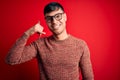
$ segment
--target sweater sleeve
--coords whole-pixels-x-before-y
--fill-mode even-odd
[[[82,80],[94,80],[94,76],[93,73],[92,66],[90,58],[90,52],[88,47],[86,43],[84,41],[83,48],[83,54],[80,61],[80,65],[82,76]]]
[[[36,57],[37,52],[35,47],[35,43],[34,42],[26,46],[26,44],[28,37],[26,34],[23,34],[15,43],[12,47],[8,53],[7,57],[6,58],[6,63],[10,64],[11,65],[19,64],[27,61],[32,59],[32,58]]]

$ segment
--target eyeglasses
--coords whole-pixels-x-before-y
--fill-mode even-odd
[[[62,14],[64,13],[59,13],[57,14],[53,15],[55,16],[46,16],[45,18],[48,23],[51,23],[53,21],[53,17],[54,18],[58,21],[62,19]]]

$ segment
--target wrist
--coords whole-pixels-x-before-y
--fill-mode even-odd
[[[28,37],[30,37],[30,35],[28,31],[24,32],[24,34]]]
[[[28,36],[29,36],[33,35],[35,32],[33,28],[34,27],[31,28],[24,33]]]

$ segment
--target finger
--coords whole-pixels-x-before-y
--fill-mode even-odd
[[[36,32],[41,35],[42,34],[46,34],[46,32]]]
[[[42,32],[39,34],[46,34],[46,32]]]
[[[40,20],[38,20],[38,24],[40,24]]]

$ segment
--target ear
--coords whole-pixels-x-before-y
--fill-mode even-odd
[[[66,13],[64,13],[64,17],[65,21],[67,21],[67,17]]]

